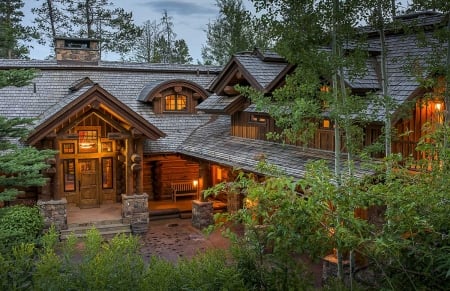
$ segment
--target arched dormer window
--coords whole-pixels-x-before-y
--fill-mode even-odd
[[[164,109],[164,111],[174,112],[175,111],[187,111],[187,96],[180,94],[173,94],[165,96]]]
[[[208,92],[203,87],[192,81],[181,79],[174,79],[165,81],[162,80],[149,83],[143,88],[137,98],[138,101],[152,103],[153,111],[156,114],[187,113],[192,114],[196,114],[196,106],[199,104],[209,96]]]

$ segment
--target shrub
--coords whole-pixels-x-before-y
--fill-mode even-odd
[[[30,207],[19,205],[0,209],[0,245],[1,246],[0,252],[9,252],[13,246],[19,245],[22,243],[34,243],[40,234],[44,226],[43,219],[37,207]]]

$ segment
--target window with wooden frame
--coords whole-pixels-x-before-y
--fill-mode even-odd
[[[63,173],[64,191],[67,192],[71,192],[76,191],[76,182],[75,184],[76,179],[75,164],[75,160],[73,159],[66,159],[64,160],[63,161]]]
[[[98,152],[98,139],[97,130],[79,130],[78,133],[78,152],[81,153],[94,153]]]
[[[332,127],[332,123],[330,119],[325,118],[325,119],[322,120],[320,127],[323,129],[331,129]]]
[[[113,187],[113,158],[111,157],[105,157],[101,159],[102,167],[102,188],[105,189],[112,189]]]
[[[62,153],[65,154],[75,154],[75,143],[62,143]]]
[[[169,95],[165,96],[165,99],[164,110],[167,111],[175,112],[180,111],[187,111],[187,96],[179,94],[171,94],[173,95]]]
[[[250,118],[250,122],[255,123],[262,124],[266,124],[267,118],[268,117],[263,115],[257,114],[251,114]]]

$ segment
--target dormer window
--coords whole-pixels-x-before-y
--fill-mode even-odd
[[[187,111],[187,96],[179,94],[171,94],[173,95],[169,95],[165,96],[165,105],[164,110],[167,111],[173,111],[171,112],[178,111]]]

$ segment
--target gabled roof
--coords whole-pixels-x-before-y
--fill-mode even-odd
[[[167,64],[151,64],[112,62],[99,62],[98,67],[91,64],[59,64],[53,60],[1,60],[0,61],[0,70],[11,69],[36,68],[39,72],[29,85],[21,87],[14,87],[10,86],[0,89],[0,115],[10,118],[20,117],[37,119],[36,126],[45,121],[52,114],[67,105],[71,100],[79,97],[94,84],[97,84],[129,109],[163,132],[166,136],[153,141],[152,149],[158,152],[171,151],[193,130],[199,125],[197,119],[205,123],[205,119],[199,118],[200,114],[173,114],[163,118],[153,112],[151,105],[137,100],[138,96],[146,85],[154,82],[160,84],[162,80],[185,80],[194,83],[203,88],[207,87],[219,72],[220,68],[215,66]],[[170,119],[176,124],[181,123],[186,124],[186,131],[181,134],[175,127],[170,125]],[[81,84],[77,91],[71,92],[70,88]]]
[[[102,107],[106,108],[127,122],[146,137],[153,140],[166,135],[146,120],[132,110],[97,84],[82,88],[76,92],[67,96],[43,113],[38,119],[35,125],[34,131],[29,136],[27,142],[30,144],[34,144],[51,133],[54,129],[71,116],[82,110],[86,107],[91,107],[93,108]]]
[[[232,80],[236,74],[241,74],[244,79],[254,88],[263,92],[268,92],[272,89],[270,85],[279,78],[284,76],[291,67],[282,57],[273,52],[263,52],[257,49],[252,52],[243,52],[234,55],[219,75],[210,86],[210,90],[219,94],[222,94],[224,87],[230,85],[230,80]]]

